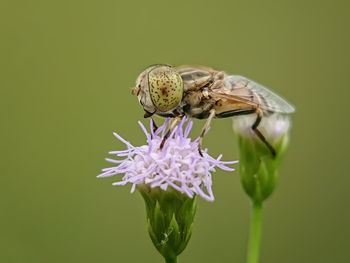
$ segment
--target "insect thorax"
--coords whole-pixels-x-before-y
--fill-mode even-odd
[[[180,75],[183,81],[184,87],[184,91],[193,90],[199,89],[213,82],[213,71],[210,71],[210,69],[206,69],[196,68],[187,67],[185,68],[181,68],[177,69],[177,71]]]

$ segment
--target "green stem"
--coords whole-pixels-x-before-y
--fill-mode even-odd
[[[258,202],[253,202],[252,211],[252,216],[250,230],[249,245],[248,252],[247,263],[258,263],[259,254],[261,237],[262,219],[262,203]]]
[[[177,263],[177,258],[169,258],[164,260],[166,261],[164,262],[169,263]]]

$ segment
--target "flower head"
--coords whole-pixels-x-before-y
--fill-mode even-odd
[[[148,144],[138,147],[131,144],[116,133],[114,133],[115,137],[126,145],[128,149],[121,151],[113,151],[109,153],[126,159],[116,160],[108,158],[105,160],[119,165],[103,169],[103,173],[97,177],[104,177],[113,176],[119,174],[125,174],[121,181],[113,183],[113,185],[124,185],[128,183],[132,184],[131,192],[134,192],[136,186],[142,186],[146,185],[152,188],[160,187],[163,191],[170,187],[186,195],[191,198],[196,194],[209,201],[214,201],[214,196],[212,190],[212,179],[211,172],[215,172],[216,167],[226,171],[235,171],[226,165],[237,163],[238,161],[225,162],[221,161],[222,155],[215,159],[209,155],[206,148],[203,152],[203,157],[198,153],[198,140],[192,141],[188,136],[194,123],[190,120],[184,129],[185,118],[183,118],[180,124],[174,128],[169,137],[165,142],[164,146],[160,151],[160,145],[165,135],[169,123],[169,119],[160,127],[154,132],[152,119],[150,125],[151,132],[148,132],[140,121],[139,124],[146,135]]]

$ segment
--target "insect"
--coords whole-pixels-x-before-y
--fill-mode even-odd
[[[201,149],[203,142],[203,138],[213,118],[225,118],[240,115],[256,114],[257,117],[251,128],[270,151],[273,156],[276,156],[276,152],[272,145],[269,143],[259,129],[259,125],[263,117],[273,113],[290,114],[295,111],[294,107],[278,95],[261,85],[242,76],[236,75],[229,75],[222,71],[218,71],[208,67],[187,66],[175,67],[168,65],[159,64],[150,66],[139,75],[136,81],[136,86],[132,91],[132,95],[137,95],[140,103],[143,107],[145,113],[144,117],[148,118],[155,114],[160,116],[175,118],[171,125],[167,135],[174,128],[178,120],[185,116],[207,120],[201,132],[199,142],[199,151],[202,155]],[[162,148],[167,137],[166,135],[161,145]]]

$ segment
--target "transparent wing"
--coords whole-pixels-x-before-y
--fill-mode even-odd
[[[224,81],[223,86],[211,90],[214,96],[226,99],[230,101],[245,103],[249,105],[255,106],[267,111],[290,114],[294,112],[295,108],[289,103],[284,99],[278,95],[267,88],[257,83],[242,76],[235,75],[231,75],[226,77]]]

